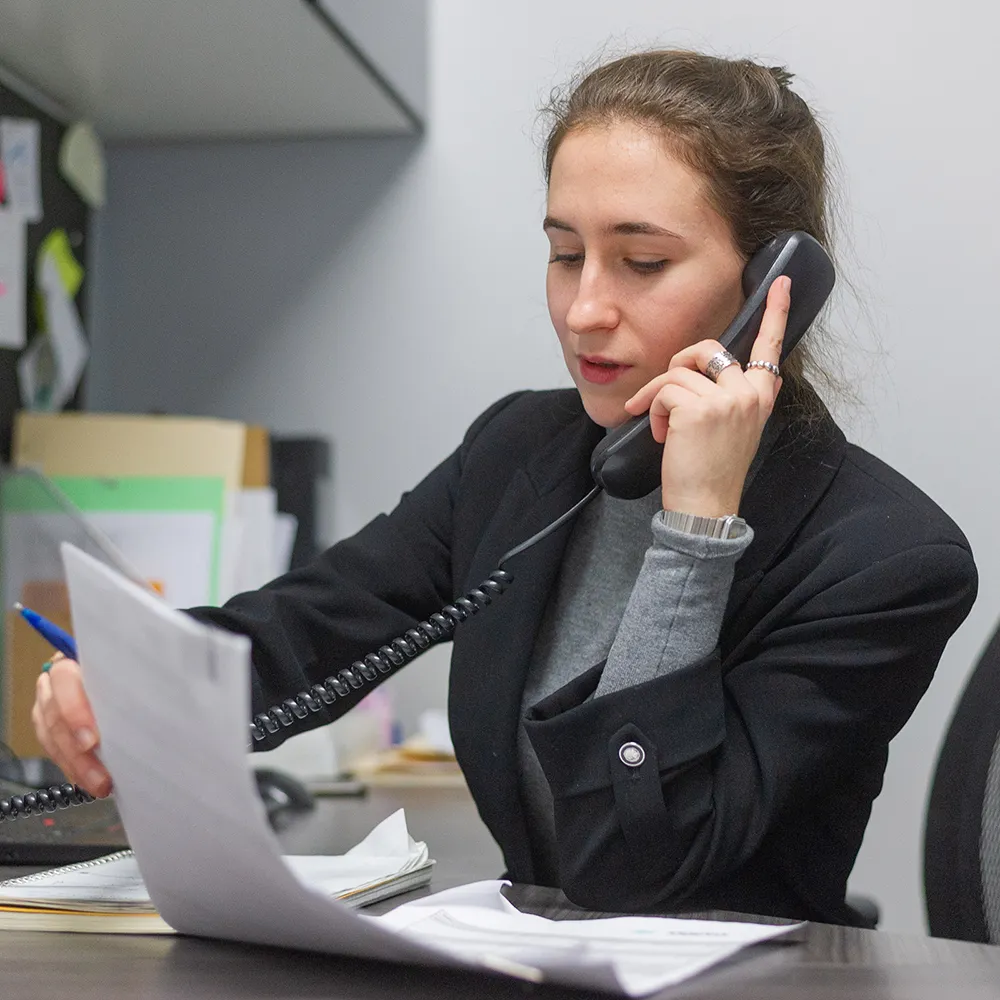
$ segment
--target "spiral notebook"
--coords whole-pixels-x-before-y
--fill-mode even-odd
[[[120,851],[95,859],[0,882],[0,929],[26,929],[112,933],[173,933],[173,929],[160,917],[150,899],[134,854],[130,851]],[[342,856],[284,856],[285,863],[303,885],[355,908],[428,884],[434,862],[429,858],[426,843],[413,841],[408,832],[403,811],[399,810],[377,825],[366,838]]]

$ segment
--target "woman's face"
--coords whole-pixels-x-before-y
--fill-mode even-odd
[[[623,404],[641,387],[668,368],[673,355],[699,340],[719,337],[743,303],[741,277],[745,260],[734,245],[728,222],[708,203],[703,178],[669,153],[655,131],[624,124],[572,132],[561,142],[552,164],[544,228],[552,246],[547,276],[547,305],[569,369],[589,416],[601,426],[614,427],[628,418]]]

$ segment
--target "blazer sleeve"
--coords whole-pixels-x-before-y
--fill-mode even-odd
[[[256,590],[235,596],[221,608],[203,607],[187,611],[198,620],[251,637],[252,646],[252,712],[260,713],[359,660],[452,601],[451,545],[453,514],[466,453],[491,419],[520,394],[515,394],[498,401],[471,425],[461,446],[408,493],[390,514],[380,514],[353,536],[335,544],[310,563]],[[281,744],[288,735],[311,729],[340,717],[385,678],[381,677],[256,744],[254,749],[269,750]]]
[[[842,780],[859,756],[885,747],[906,721],[930,681],[947,640],[966,616],[976,593],[976,574],[971,554],[957,544],[928,544],[873,562],[822,586],[803,586],[774,613],[772,627],[740,644],[741,654],[723,670],[718,649],[689,667],[597,699],[592,697],[603,665],[591,670],[529,710],[525,726],[552,791],[562,887],[570,899],[589,908],[646,911],[672,905],[743,866],[777,824],[786,822],[828,782]]]

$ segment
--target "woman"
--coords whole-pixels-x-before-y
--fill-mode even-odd
[[[587,458],[606,430],[648,410],[663,451],[660,489],[635,502],[599,497],[576,520],[510,561],[515,582],[493,606],[459,627],[454,637],[449,710],[455,749],[480,812],[503,850],[511,879],[561,886],[572,901],[600,910],[655,911],[719,908],[845,923],[861,922],[845,902],[845,888],[886,763],[888,745],[928,685],[942,650],[975,599],[976,573],[967,542],[957,527],[911,483],[845,440],[806,380],[808,347],[799,347],[776,374],[790,293],[785,278],[774,283],[749,368],[718,362],[718,336],[742,304],[741,273],[748,258],[780,230],[804,230],[827,243],[823,139],[815,121],[782,70],[672,50],[630,56],[593,71],[558,105],[546,152],[549,309],[577,390],[517,393],[491,406],[469,429],[461,446],[396,506],[308,566],[218,608],[191,614],[253,638],[253,711],[263,711],[385,643],[487,577],[502,555],[565,512],[591,488]],[[39,680],[34,722],[41,742],[70,777],[98,795],[111,787],[94,751],[99,737],[74,663],[63,660]],[[363,687],[310,719],[313,726],[339,715],[371,689]]]

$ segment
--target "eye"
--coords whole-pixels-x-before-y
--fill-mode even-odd
[[[573,253],[569,254],[563,253],[554,253],[549,259],[549,264],[558,263],[570,267],[578,266],[583,263],[584,257],[584,253]]]
[[[639,274],[653,274],[661,272],[665,267],[669,261],[666,259],[650,261],[639,261],[626,258],[625,262],[628,267]]]

